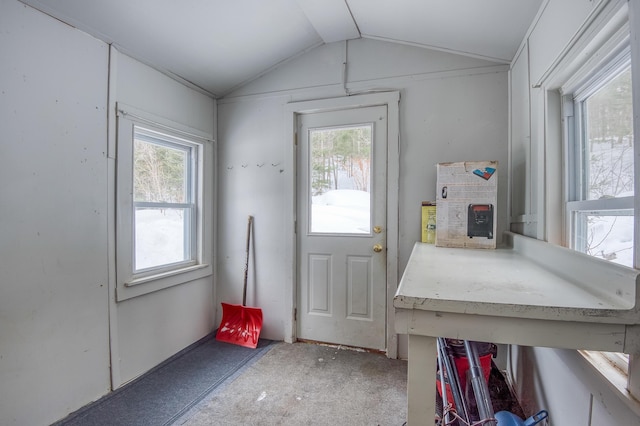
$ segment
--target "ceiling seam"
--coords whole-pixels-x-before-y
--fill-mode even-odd
[[[348,0],[344,0],[345,6],[346,6],[349,13],[353,22],[360,37],[362,37],[362,33],[356,20],[354,15],[348,2]]]
[[[511,59],[498,58],[459,50],[420,43],[378,36],[367,34],[361,34],[362,38],[411,46],[427,49],[435,50],[447,53],[479,59],[502,64],[511,64]]]

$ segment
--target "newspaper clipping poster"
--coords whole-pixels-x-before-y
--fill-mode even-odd
[[[470,161],[466,162],[440,163],[437,166],[437,187],[436,246],[446,247],[485,248],[492,249],[496,248],[497,188],[498,161]]]

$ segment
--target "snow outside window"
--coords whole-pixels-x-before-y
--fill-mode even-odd
[[[310,148],[309,152],[310,176],[309,196],[311,201],[310,224],[310,232],[314,234],[371,234],[371,172],[373,124],[363,124],[351,126],[309,129]]]
[[[558,72],[561,83],[563,130],[563,167],[564,237],[566,245],[594,257],[626,267],[640,268],[640,253],[634,245],[640,230],[636,225],[638,208],[635,198],[638,168],[635,164],[638,153],[635,140],[633,98],[637,98],[638,86],[632,93],[632,80],[638,82],[638,26],[640,15],[635,2],[610,2],[611,14],[603,14],[588,25],[562,62]],[[640,380],[640,366],[637,355],[594,351],[579,351],[626,404],[634,410],[638,409],[638,392]]]
[[[172,122],[165,123],[159,118],[128,107],[132,114],[119,108],[117,126],[116,192],[116,300],[123,300],[211,275],[212,187],[206,188],[205,176],[211,177],[213,166],[213,146],[210,139],[199,135],[198,131]]]
[[[134,243],[133,260],[135,274],[193,264],[196,262],[195,242],[197,241],[195,216],[197,209],[195,196],[196,184],[194,172],[197,165],[197,145],[171,136],[135,126],[134,130],[133,167]]]
[[[630,55],[628,48],[596,72],[574,92],[573,136],[569,141],[569,199],[566,204],[569,241],[572,248],[596,257],[630,267],[634,266],[634,137]]]

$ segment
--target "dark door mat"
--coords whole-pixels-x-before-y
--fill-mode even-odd
[[[215,334],[211,334],[192,345],[128,384],[71,414],[53,425],[58,426],[104,426],[169,425],[193,407],[218,386],[250,361],[259,358],[267,352],[272,341],[260,339],[256,350],[215,340]]]

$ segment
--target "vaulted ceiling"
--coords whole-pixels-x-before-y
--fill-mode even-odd
[[[511,61],[537,12],[543,0],[195,0],[20,0],[115,46],[120,50],[164,72],[175,75],[219,97],[252,80],[286,61],[322,44],[358,38],[368,38],[434,49],[505,63]]]

